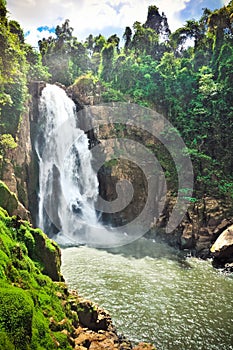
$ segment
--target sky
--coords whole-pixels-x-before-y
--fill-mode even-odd
[[[149,5],[156,5],[159,9],[161,15],[163,11],[167,17],[169,26],[172,32],[178,28],[185,24],[186,20],[193,19],[198,19],[201,17],[203,8],[209,8],[210,10],[219,9],[224,5],[228,4],[230,0],[38,0],[7,0],[8,17],[19,22],[25,34],[26,42],[30,43],[32,46],[37,47],[38,40],[42,39],[54,34],[54,30],[57,25],[61,25],[66,19],[70,19],[70,26],[74,29],[73,34],[77,37],[79,41],[83,41],[87,38],[89,34],[97,35],[101,33],[108,38],[110,35],[115,34],[122,38],[126,25],[132,27],[135,20],[145,24]]]

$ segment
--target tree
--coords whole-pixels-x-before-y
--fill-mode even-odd
[[[112,43],[107,43],[104,47],[101,53],[101,57],[100,74],[100,78],[105,81],[110,83],[113,78],[113,67],[114,49],[114,44]]]
[[[231,1],[228,6],[215,11],[209,16],[208,21],[208,29],[209,33],[213,36],[213,50],[212,67],[216,70],[219,68],[216,64],[219,55],[221,50],[221,47],[224,41],[230,41],[232,45],[232,41],[233,31],[232,26],[233,6]]]
[[[86,46],[79,42],[76,38],[72,36],[73,30],[70,26],[68,18],[61,26],[57,26],[55,31],[56,37],[50,37],[46,39],[44,38],[38,42],[43,64],[48,67],[52,83],[57,81],[65,85],[69,85],[79,76],[87,72],[90,68],[90,60]]]
[[[93,53],[99,53],[101,52],[103,48],[106,43],[106,40],[104,36],[100,34],[101,35],[99,35],[95,37],[94,38],[94,49]]]
[[[90,34],[86,39],[84,44],[86,48],[88,51],[90,57],[92,56],[94,48],[94,38],[92,34]]]
[[[14,21],[8,22],[6,15],[8,14],[5,5],[5,1],[0,1],[0,20],[1,18],[0,27],[0,63],[0,134],[12,134],[14,137],[17,131],[20,118],[26,96],[27,86],[26,75],[28,67],[26,61],[26,57],[23,44],[22,30],[17,22]]]
[[[157,6],[151,5],[153,6],[149,6],[148,11],[147,19],[144,25],[142,25],[146,28],[149,28],[154,30],[156,34],[158,34],[160,38],[163,41],[167,41],[171,32],[169,28],[167,18],[165,14],[160,15],[159,10]]]
[[[29,82],[33,80],[39,80],[48,81],[51,75],[50,75],[48,71],[48,67],[47,67],[42,64],[42,58],[38,51],[31,47],[31,45],[26,44],[25,43],[24,48],[26,55],[26,59],[29,66],[27,73],[27,79]]]
[[[107,43],[113,44],[114,48],[115,47],[118,54],[120,53],[119,45],[120,43],[120,38],[116,36],[118,35],[115,34],[113,35],[112,35],[107,39]]]
[[[6,1],[4,0],[0,0],[0,18],[1,24],[6,24],[7,20],[6,14],[7,16]]]
[[[127,27],[126,26],[125,31],[123,35],[123,39],[125,40],[125,44],[124,49],[126,53],[127,53],[130,48],[131,44],[132,36],[132,31],[130,27]]]
[[[154,56],[152,57],[156,57],[158,52],[159,52],[158,47],[159,49],[159,39],[158,34],[156,34],[154,30],[150,28],[146,28],[142,26],[140,22],[135,22],[133,26],[134,30],[134,33],[131,46],[134,51],[135,51],[136,55],[145,54],[149,54]]]

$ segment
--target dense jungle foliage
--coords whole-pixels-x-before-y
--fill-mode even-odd
[[[182,27],[171,33],[165,13],[160,14],[156,6],[149,6],[147,21],[143,24],[136,21],[132,28],[126,27],[123,36],[123,46],[115,33],[107,39],[101,34],[95,37],[91,33],[84,42],[80,42],[74,35],[67,19],[62,26],[56,26],[55,37],[45,38],[38,43],[39,52],[25,43],[23,31],[17,22],[8,19],[5,0],[0,0],[0,80],[0,132],[0,157],[4,156],[4,149],[16,147],[15,138],[28,92],[27,86],[30,81],[35,79],[61,83],[67,86],[82,81],[90,82],[94,87],[97,83],[103,87],[104,101],[130,101],[159,111],[177,128],[189,149],[195,172],[195,197],[199,198],[206,194],[219,197],[233,197],[233,140],[232,136],[233,128],[233,75],[233,0],[226,6],[214,11],[205,8],[201,17],[198,21],[191,19]],[[163,166],[166,170],[169,178],[169,166],[164,162]]]

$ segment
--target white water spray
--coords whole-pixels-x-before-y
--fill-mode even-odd
[[[36,149],[39,161],[39,197],[38,226],[46,233],[60,244],[65,245],[73,245],[86,244],[91,246],[104,248],[125,245],[142,236],[140,227],[133,222],[128,225],[126,231],[120,227],[112,228],[107,228],[99,222],[95,208],[96,200],[99,204],[101,199],[98,195],[98,182],[96,173],[93,171],[91,163],[92,158],[92,154],[88,147],[88,139],[84,131],[78,128],[78,114],[81,119],[80,113],[76,114],[75,104],[66,94],[64,90],[55,85],[51,85],[47,84],[43,91],[40,99],[39,110],[40,114],[39,123],[40,130],[38,134]],[[108,211],[108,203],[104,203],[103,207],[97,205],[99,212]],[[116,203],[117,205],[113,212],[121,210],[121,200],[117,198]],[[92,151],[96,149],[98,155],[98,147],[95,146]]]
[[[92,168],[91,163],[91,153],[88,148],[88,139],[84,132],[77,127],[77,118],[74,103],[66,94],[62,89],[55,85],[47,85],[43,90],[39,105],[41,134],[40,132],[37,144],[37,152],[39,159],[39,203],[38,226],[51,236],[54,233],[60,232],[55,237],[61,243],[86,243],[89,227],[98,227],[99,225],[94,206],[98,193],[98,182],[97,177]]]

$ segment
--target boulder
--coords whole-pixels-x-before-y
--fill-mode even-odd
[[[213,256],[213,262],[214,266],[223,267],[227,266],[226,265],[226,264],[233,263],[233,225],[231,225],[220,234],[220,235],[212,246],[210,250]]]
[[[4,209],[11,215],[18,215],[21,219],[28,220],[30,215],[28,211],[18,200],[17,196],[12,192],[10,190],[4,182],[0,180],[0,206]]]

